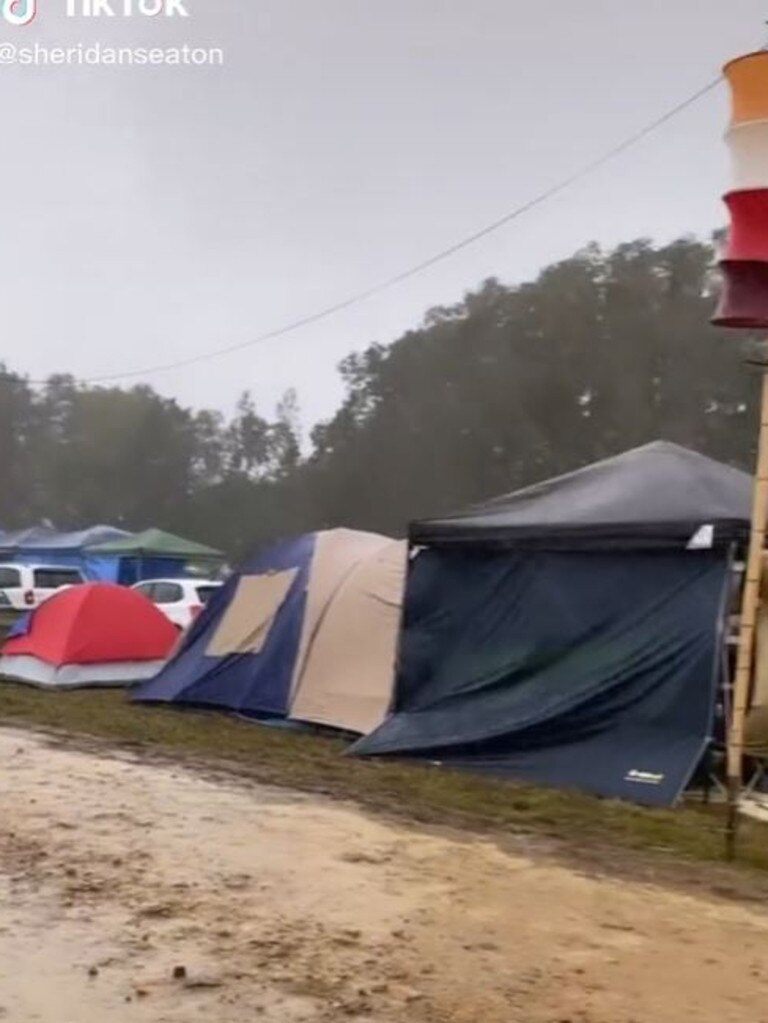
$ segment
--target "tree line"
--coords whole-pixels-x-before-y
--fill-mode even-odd
[[[294,392],[285,394],[272,414],[264,415],[246,392],[229,418],[214,410],[191,410],[143,385],[129,388],[83,386],[70,376],[52,376],[43,388],[35,388],[6,366],[0,375],[0,528],[15,528],[48,520],[61,530],[102,522],[137,530],[154,525],[220,546],[236,559],[262,543],[295,533],[342,524],[403,535],[409,520],[451,510],[662,437],[750,470],[753,462],[759,379],[744,363],[750,347],[738,336],[707,325],[714,306],[713,245],[690,238],[661,246],[639,239],[604,253],[595,244],[543,270],[534,281],[510,286],[489,278],[455,305],[430,310],[420,325],[389,345],[374,344],[340,364],[346,396],[333,417],[313,427],[307,446],[301,443],[300,415]]]

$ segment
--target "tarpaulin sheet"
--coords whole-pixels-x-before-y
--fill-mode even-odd
[[[97,525],[88,529],[73,532],[61,533],[53,529],[42,526],[6,533],[0,532],[0,549],[8,552],[15,551],[38,550],[53,551],[79,551],[94,545],[131,536],[126,531],[110,526]]]
[[[223,553],[215,549],[155,528],[134,535],[126,534],[121,538],[111,539],[95,546],[89,545],[93,553],[116,555],[123,557],[147,557],[170,558],[184,561],[201,560],[212,560],[219,561],[223,559]]]
[[[720,636],[729,571],[727,555],[711,551],[638,553],[470,552],[456,549],[425,549],[411,563],[394,712],[380,728],[355,746],[358,754],[412,756],[509,775],[526,781],[570,787],[656,805],[672,805],[678,798],[703,754],[711,731],[718,674]]]
[[[685,548],[702,529],[712,537],[706,546],[717,547],[748,539],[751,514],[752,479],[746,473],[669,442],[658,441],[546,481],[440,518],[411,524],[410,539],[414,544],[515,547],[525,550],[583,550]]]
[[[148,557],[128,557],[116,555],[98,555],[101,561],[112,561],[116,567],[116,579],[121,585],[130,586],[145,580],[189,578],[189,574],[186,570],[186,562],[170,558]],[[88,553],[89,560],[94,560],[97,556],[92,553]]]

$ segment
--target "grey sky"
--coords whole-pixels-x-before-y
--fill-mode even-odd
[[[611,146],[704,84],[727,59],[764,42],[765,0],[257,0],[186,0],[190,19],[67,20],[63,0],[38,0],[39,18],[25,29],[0,25],[0,42],[71,44],[222,46],[224,68],[1,67],[0,255],[3,325],[2,358],[35,377],[62,370],[81,376],[127,371],[243,341],[385,279],[491,221]],[[517,281],[593,239],[609,244],[643,235],[665,239],[689,232],[706,232],[724,219],[718,197],[727,186],[725,88],[719,89],[630,152],[537,211],[405,285],[287,338],[196,366],[147,378],[157,389],[186,403],[230,409],[240,390],[250,387],[263,411],[270,411],[286,387],[297,386],[306,423],[332,412],[342,393],[334,367],[349,350],[397,337],[433,305],[452,302],[487,275]]]

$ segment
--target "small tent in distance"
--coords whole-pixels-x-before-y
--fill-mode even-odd
[[[225,556],[217,549],[153,528],[136,535],[113,527],[100,525],[73,532],[61,533],[48,526],[40,526],[13,532],[0,532],[0,560],[28,564],[77,568],[86,579],[93,581],[118,582],[123,585],[130,585],[143,579],[161,576],[184,576],[189,565],[202,566],[209,572],[219,569]]]
[[[130,585],[143,579],[158,577],[183,575],[188,564],[204,564],[214,569],[220,566],[224,558],[223,552],[196,542],[153,528],[140,533],[123,536],[88,548],[90,557],[114,559],[117,563],[116,580],[124,585]]]
[[[256,718],[298,721],[365,734],[382,721],[391,701],[407,546],[382,535],[339,529],[304,536],[271,547],[250,560],[216,593],[192,627],[177,654],[160,675],[135,692],[135,700],[221,708]]]
[[[147,598],[129,589],[106,583],[93,583],[66,589],[50,598],[16,626],[0,652],[0,677],[52,688],[72,688],[91,685],[122,686],[153,677],[164,664],[177,639],[177,632],[167,619]]]
[[[93,581],[116,581],[116,562],[111,558],[89,553],[90,549],[104,543],[124,540],[132,535],[124,530],[109,526],[98,525],[73,532],[59,532],[49,526],[39,526],[8,533],[0,533],[0,560],[26,564],[79,569],[85,579]]]
[[[421,552],[411,561],[393,716],[355,747],[359,754],[426,758],[540,783],[660,805],[673,805],[691,777],[711,736],[716,692],[721,676],[722,628],[730,582],[729,559],[733,546],[747,539],[752,481],[746,474],[670,443],[658,442],[458,513],[411,526],[410,541]]]

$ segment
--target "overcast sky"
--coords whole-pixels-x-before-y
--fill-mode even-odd
[[[632,133],[712,79],[725,60],[764,43],[765,0],[229,0],[186,0],[189,19],[69,19],[64,0],[38,0],[38,18],[26,29],[0,24],[0,44],[167,46],[187,44],[224,49],[224,67],[1,67],[0,244],[2,359],[34,378],[62,370],[83,377],[130,371],[242,342],[377,283],[494,220]],[[594,239],[607,245],[641,236],[665,240],[687,232],[707,233],[724,219],[718,197],[727,186],[725,87],[721,87],[634,149],[550,203],[406,284],[288,337],[191,367],[144,377],[159,390],[189,404],[230,409],[246,387],[267,413],[287,387],[297,387],[306,423],[331,413],[342,395],[335,366],[351,350],[394,339],[435,304],[452,303],[489,274],[514,283]]]

